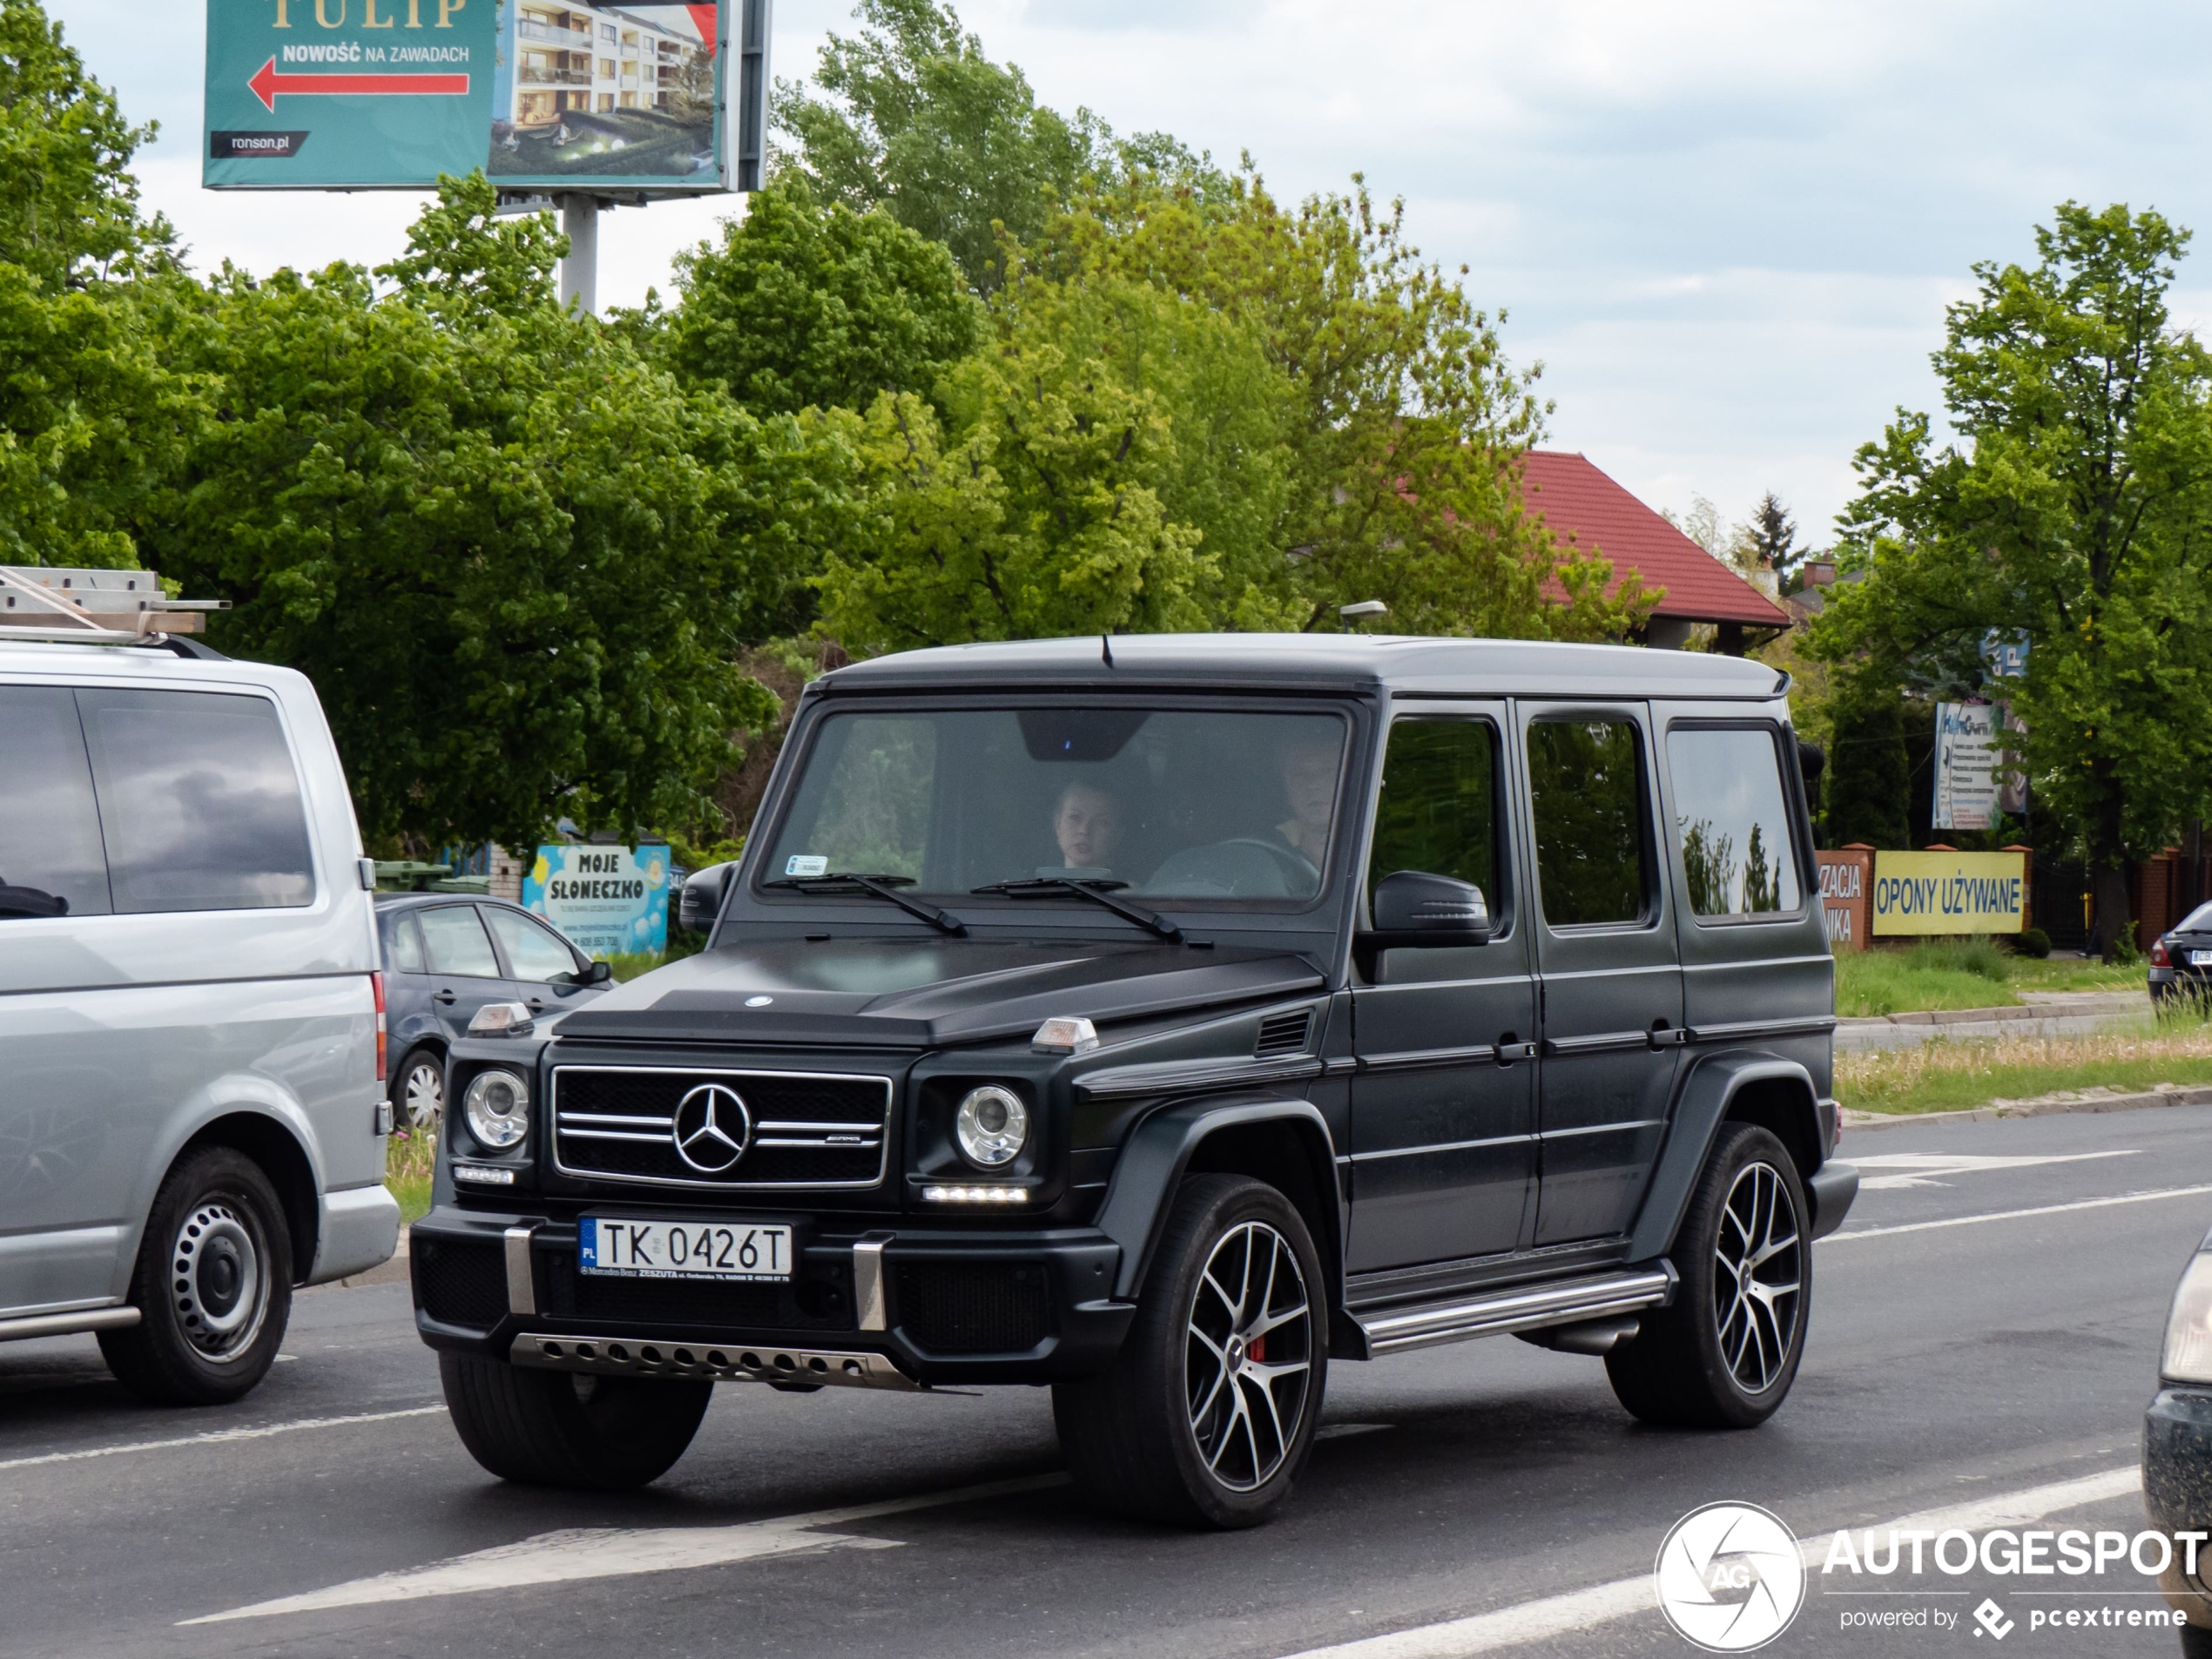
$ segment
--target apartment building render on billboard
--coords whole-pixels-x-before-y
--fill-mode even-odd
[[[502,112],[516,130],[536,132],[561,125],[566,115],[610,115],[635,110],[680,114],[687,83],[712,52],[713,5],[656,5],[651,12],[540,0],[519,0],[515,28],[511,106]]]

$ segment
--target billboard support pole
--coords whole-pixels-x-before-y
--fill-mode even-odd
[[[569,253],[562,258],[560,268],[560,300],[563,311],[581,315],[596,314],[596,279],[598,200],[590,195],[566,194],[559,199],[562,208],[562,227],[570,242]]]

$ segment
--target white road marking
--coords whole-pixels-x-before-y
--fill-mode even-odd
[[[1828,1236],[1819,1242],[1825,1244],[2020,1218],[2212,1193],[2212,1184],[2171,1189],[2152,1190],[2032,1208],[1842,1231]]]
[[[563,1529],[433,1564],[179,1622],[190,1625],[719,1565],[769,1556],[840,1548],[883,1549],[900,1547],[900,1542],[816,1530],[919,1510],[1034,1491],[1065,1484],[1068,1476],[1055,1474],[841,1508],[720,1527]]]
[[[260,1439],[290,1433],[444,1413],[448,1408],[442,1404],[422,1407],[290,1421],[255,1427],[211,1431],[191,1436],[116,1445],[0,1460],[0,1470],[91,1460],[140,1452],[212,1445]]]
[[[1651,1574],[1646,1571],[1633,1577],[1475,1615],[1299,1652],[1291,1659],[1461,1659],[1585,1630],[1639,1613],[1657,1611]],[[2141,1469],[2131,1467],[1905,1516],[1886,1524],[1898,1530],[1979,1532],[2124,1496],[2141,1488]],[[1834,1528],[1829,1527],[1801,1540],[1801,1555],[1811,1568],[1823,1561]]]
[[[1941,1177],[2140,1155],[2138,1150],[2128,1149],[2068,1155],[2028,1156],[1991,1156],[1960,1154],[1895,1154],[1854,1157],[1850,1161],[1861,1170],[1885,1169],[1898,1171],[1860,1180],[1861,1190],[1950,1186]]]

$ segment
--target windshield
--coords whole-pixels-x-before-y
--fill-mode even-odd
[[[822,720],[761,879],[772,882],[851,873],[904,879],[909,891],[951,897],[1000,883],[1071,880],[1148,899],[1290,902],[1312,899],[1321,890],[1348,730],[1340,715],[1179,709],[1031,709],[839,712]]]

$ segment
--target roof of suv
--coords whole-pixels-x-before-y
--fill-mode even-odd
[[[1635,647],[1424,637],[1249,633],[1112,636],[934,647],[888,656],[840,668],[814,683],[826,690],[855,691],[961,685],[1174,685],[1219,689],[1383,689],[1406,695],[1640,696],[1765,699],[1782,695],[1789,682],[1783,672],[1757,662],[1726,656]]]

